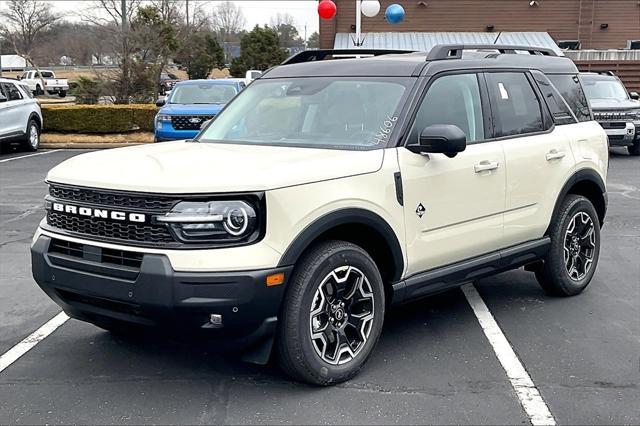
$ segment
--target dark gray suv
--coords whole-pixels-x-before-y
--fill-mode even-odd
[[[595,119],[600,123],[607,133],[610,146],[626,146],[630,155],[640,156],[640,102],[638,93],[634,92],[628,93],[622,82],[612,73],[581,73],[581,78],[584,89],[594,114]]]

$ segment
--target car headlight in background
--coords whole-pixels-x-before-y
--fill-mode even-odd
[[[171,117],[170,115],[162,114],[157,114],[156,119],[156,124],[165,123],[171,123]]]
[[[179,240],[186,243],[242,243],[255,241],[259,234],[259,227],[257,209],[248,202],[237,200],[222,200],[205,202],[185,201],[179,203],[166,215],[154,217],[157,222],[168,224]]]
[[[635,109],[637,110],[632,110],[627,113],[631,118],[634,121],[640,121],[640,109]]]

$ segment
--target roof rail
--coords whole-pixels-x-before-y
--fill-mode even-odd
[[[451,59],[461,59],[463,51],[468,50],[496,50],[501,54],[513,54],[518,53],[515,51],[526,51],[533,55],[554,56],[558,56],[556,52],[549,48],[545,48],[528,46],[506,45],[482,44],[473,44],[471,45],[437,45],[432,48],[428,54],[426,60],[429,61]]]
[[[369,49],[355,48],[353,49],[333,49],[311,50],[306,50],[292,56],[285,60],[281,65],[287,65],[291,64],[325,60],[326,56],[332,56],[335,58],[341,56],[345,57],[368,56],[376,56],[390,54],[403,54],[416,52],[411,50],[378,49]]]

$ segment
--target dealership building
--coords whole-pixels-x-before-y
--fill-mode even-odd
[[[630,90],[640,91],[640,0],[381,0],[381,12],[373,18],[362,17],[363,47],[414,50],[429,50],[434,44],[449,43],[476,43],[525,44],[540,47],[550,47],[573,58],[581,70],[604,71],[613,71],[621,77]],[[329,20],[320,20],[320,48],[354,48],[356,9],[354,0],[334,0],[338,9],[336,16]],[[400,3],[406,12],[404,21],[398,24],[389,24],[384,17],[384,11],[391,3]]]

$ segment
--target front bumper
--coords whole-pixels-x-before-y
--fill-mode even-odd
[[[139,266],[127,266],[104,260],[103,251],[100,247],[84,244],[75,244],[72,255],[53,250],[52,237],[41,234],[34,242],[31,249],[33,276],[40,287],[71,317],[93,323],[102,323],[114,320],[135,325],[159,327],[182,335],[189,334],[218,338],[231,345],[247,346],[272,336],[274,332],[286,282],[277,286],[267,287],[266,280],[267,275],[282,272],[287,280],[293,267],[237,272],[178,272],[173,269],[167,257],[161,254],[142,254]],[[222,324],[218,325],[210,323],[210,314],[222,315]],[[114,253],[109,253],[108,259],[114,259]],[[125,258],[129,252],[122,252]]]
[[[170,123],[163,123],[161,127],[160,126],[155,129],[155,137],[156,141],[169,141],[176,140],[193,139],[198,135],[199,131],[183,130],[174,130]]]
[[[611,128],[611,123],[607,122],[601,122],[600,124],[604,129],[608,137],[610,147],[611,146],[625,146],[632,145],[636,137],[636,132],[640,131],[632,122],[626,122],[624,128]]]

